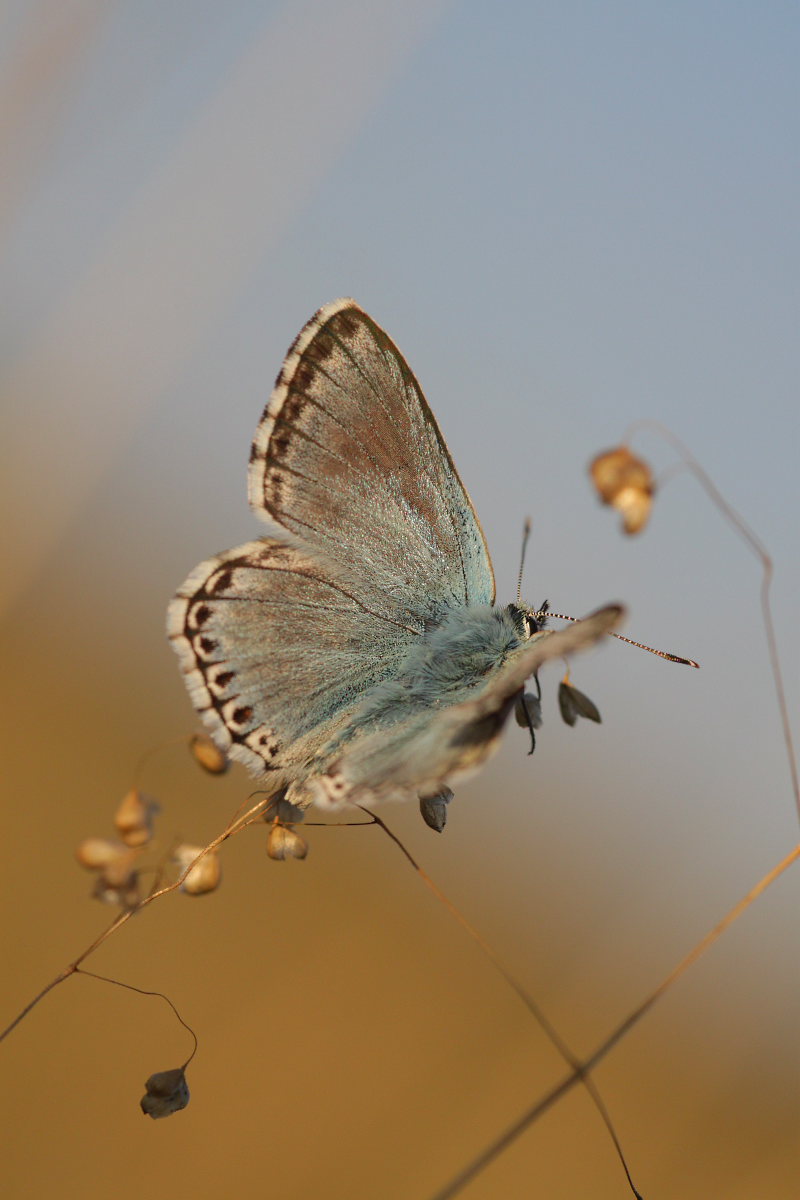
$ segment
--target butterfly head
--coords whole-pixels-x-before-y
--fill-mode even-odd
[[[549,602],[545,601],[537,610],[519,600],[515,603],[509,604],[506,610],[513,620],[522,641],[528,640],[535,634],[544,629],[547,623]]]

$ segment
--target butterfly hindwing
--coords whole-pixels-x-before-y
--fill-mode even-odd
[[[400,625],[368,607],[357,595],[355,582],[333,569],[323,573],[317,561],[299,549],[273,539],[264,539],[241,546],[200,564],[177,592],[168,612],[168,634],[179,655],[193,703],[218,744],[254,772],[285,772],[287,780],[294,777],[298,766],[313,756],[370,689],[395,674],[409,644],[420,636],[413,628]]]
[[[433,416],[414,377],[394,343],[352,300],[343,299],[326,306],[303,328],[287,356],[253,442],[249,478],[250,503],[256,514],[289,534],[323,559],[334,560],[358,578],[362,597],[372,605],[389,602],[409,624],[425,625],[453,606],[494,603],[494,579],[482,531]]]

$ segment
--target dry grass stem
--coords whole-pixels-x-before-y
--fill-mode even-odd
[[[538,1100],[494,1142],[429,1200],[447,1200],[458,1193],[479,1174],[513,1142],[577,1083],[585,1081],[588,1073],[607,1055],[668,989],[755,900],[793,863],[800,857],[800,842],[789,854],[760,880],[675,967],[661,982],[615,1029],[588,1058]]]
[[[160,887],[155,886],[164,870],[157,869],[156,879],[149,893],[133,907],[119,914],[103,932],[91,943],[89,947],[47,984],[0,1034],[0,1041],[4,1040],[32,1009],[56,986],[77,972],[82,963],[135,914],[161,896],[177,890],[196,864],[223,842],[260,818],[264,807],[270,797],[266,797],[254,805],[241,817],[235,815],[224,831],[204,848],[173,883]],[[236,813],[241,812],[242,804]],[[187,740],[182,738],[177,741]]]
[[[767,549],[747,522],[723,497],[707,473],[685,445],[668,427],[653,419],[641,419],[629,425],[622,439],[627,442],[637,431],[646,429],[661,436],[680,456],[682,466],[693,474],[729,524],[762,564],[762,581],[760,591],[760,601],[771,666],[778,704],[796,808],[800,820],[800,783],[792,740],[769,599],[769,591],[773,573],[773,564]],[[675,472],[668,468],[668,478],[672,478]],[[662,486],[666,477],[662,476]]]

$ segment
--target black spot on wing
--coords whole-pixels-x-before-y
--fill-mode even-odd
[[[227,567],[210,580],[209,590],[212,594],[221,592],[230,588],[233,577],[233,567]]]

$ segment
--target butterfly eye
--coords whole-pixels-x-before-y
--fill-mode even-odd
[[[508,605],[508,610],[513,620],[519,635],[528,639],[541,628],[544,622],[540,624],[532,610],[526,606],[515,604]]]

